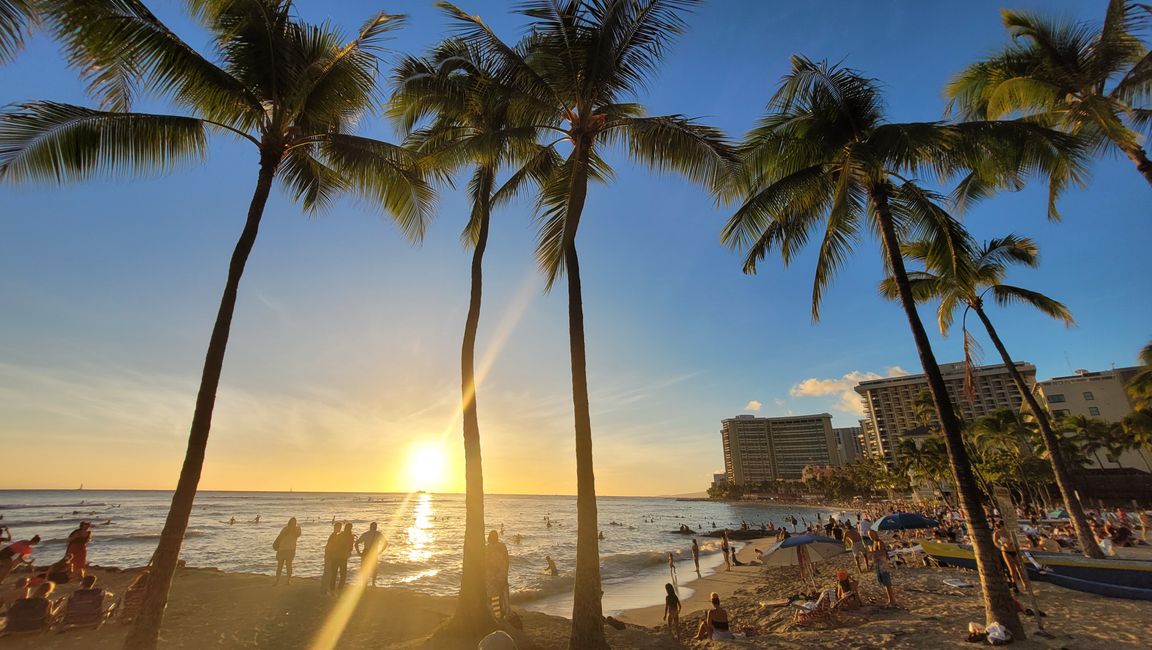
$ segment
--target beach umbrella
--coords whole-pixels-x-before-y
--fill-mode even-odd
[[[842,542],[826,536],[805,534],[792,536],[769,547],[763,554],[763,566],[795,566],[800,564],[798,548],[804,547],[808,557],[813,562],[828,559],[846,551]]]
[[[873,524],[872,528],[880,531],[935,528],[939,526],[937,521],[916,513],[900,512],[887,515],[881,518]]]

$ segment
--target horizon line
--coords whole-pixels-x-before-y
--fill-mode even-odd
[[[358,491],[336,490],[303,490],[299,492],[280,490],[211,489],[199,489],[196,494],[211,492],[277,494],[319,494],[408,495],[422,493],[445,496],[452,495],[466,495],[463,491],[456,492],[424,491]],[[0,487],[0,492],[55,492],[72,493],[95,492],[161,492],[174,493],[175,488],[18,488]],[[669,494],[644,495],[596,494],[597,498],[601,497],[624,498],[673,498],[689,494],[706,494],[705,489],[697,492],[683,493],[679,495]],[[527,496],[576,497],[576,494],[551,493],[508,493],[486,492],[483,496]],[[5,508],[0,504],[0,511]]]

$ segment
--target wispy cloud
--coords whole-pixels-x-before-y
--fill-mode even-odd
[[[745,410],[754,411],[760,411],[762,407],[762,403],[757,400],[751,400],[744,406]]]
[[[900,366],[893,366],[885,369],[884,374],[856,370],[849,372],[838,378],[808,378],[791,387],[789,394],[794,397],[822,397],[833,396],[837,398],[834,404],[836,410],[857,415],[864,415],[863,408],[859,395],[854,391],[854,387],[860,382],[888,377],[896,377],[910,374]]]

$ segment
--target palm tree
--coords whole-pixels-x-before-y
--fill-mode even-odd
[[[1001,357],[1024,403],[1037,423],[1050,461],[1057,485],[1085,554],[1096,559],[1104,557],[1095,541],[1075,492],[1072,478],[1048,415],[1021,374],[986,312],[984,299],[987,294],[1001,307],[1017,303],[1030,306],[1070,326],[1074,323],[1071,313],[1065,305],[1043,294],[1003,282],[1009,264],[1019,264],[1034,268],[1039,264],[1038,246],[1029,238],[1010,235],[988,241],[977,247],[964,232],[958,232],[964,243],[923,240],[906,244],[903,251],[905,257],[924,264],[925,270],[910,272],[908,278],[913,295],[919,303],[938,299],[937,319],[940,332],[947,336],[958,309],[963,308],[965,313],[962,328],[966,351],[970,350],[970,338],[966,326],[966,316],[969,309],[977,315]],[[887,298],[896,298],[897,290],[894,280],[888,277],[881,285],[881,291]],[[971,251],[971,255],[953,256],[949,253],[960,248]],[[966,353],[966,370],[970,375],[972,363]]]
[[[1135,450],[1141,457],[1149,471],[1152,471],[1152,463],[1144,452],[1145,449],[1152,449],[1152,408],[1137,409],[1123,419],[1122,425],[1127,443],[1127,448]]]
[[[512,112],[556,136],[548,147],[564,146],[567,154],[539,195],[540,229],[537,257],[550,287],[564,274],[567,279],[570,349],[575,428],[578,527],[571,648],[606,648],[603,631],[592,442],[587,376],[581,279],[576,239],[590,180],[606,181],[612,173],[601,154],[613,145],[621,145],[632,158],[658,171],[677,171],[696,182],[713,184],[730,163],[729,149],[721,132],[679,115],[646,116],[641,105],[626,101],[653,76],[667,47],[685,26],[682,16],[697,0],[528,0],[518,10],[532,19],[527,37],[515,47],[502,42],[480,19],[446,3],[441,4],[457,20],[457,35],[488,60],[497,79],[516,88],[519,97],[510,103]]]
[[[997,54],[973,64],[954,77],[945,90],[953,108],[966,119],[995,119],[1008,114],[1024,114],[1031,120],[1056,127],[1086,139],[1098,153],[1114,147],[1131,159],[1147,182],[1152,185],[1152,164],[1143,148],[1141,130],[1147,133],[1152,121],[1152,57],[1138,34],[1152,13],[1148,6],[1126,0],[1110,0],[1102,25],[1066,22],[1027,12],[1002,10],[1002,20],[1014,42]]]
[[[723,197],[743,201],[721,235],[729,246],[747,251],[744,272],[755,273],[757,262],[778,247],[786,265],[815,231],[824,230],[817,257],[812,304],[813,320],[818,319],[821,296],[865,227],[880,234],[885,261],[892,271],[930,389],[950,460],[952,477],[965,512],[974,544],[988,622],[999,620],[1015,632],[1023,632],[1005,582],[997,569],[997,556],[963,440],[961,427],[916,307],[900,252],[901,236],[960,230],[961,226],[937,204],[938,197],[907,179],[918,174],[941,176],[967,169],[980,187],[988,188],[1018,181],[1021,171],[1056,172],[1055,189],[1078,173],[1079,153],[1072,139],[1037,126],[1015,122],[960,124],[885,122],[882,100],[874,82],[849,69],[794,56],[791,70],[769,103],[769,112],[747,136],[741,148],[745,169],[723,188]]]
[[[32,0],[0,0],[0,64],[8,62],[22,49],[28,28],[35,18],[35,13]]]
[[[1084,454],[1093,456],[1099,468],[1104,468],[1104,463],[1100,456],[1099,451],[1107,451],[1109,439],[1111,435],[1109,424],[1101,420],[1081,415],[1069,416],[1061,419],[1059,423],[1061,430],[1067,433],[1080,448]]]
[[[0,115],[0,177],[14,181],[46,179],[61,182],[86,178],[99,173],[168,170],[180,161],[203,156],[208,130],[228,133],[256,146],[259,163],[256,185],[241,235],[235,247],[204,364],[184,462],[153,562],[144,608],[126,643],[131,648],[155,648],[170,586],[199,481],[241,276],[254,244],[267,198],[277,177],[308,211],[317,210],[339,192],[354,192],[387,209],[407,235],[416,240],[423,232],[430,194],[406,149],[348,133],[349,124],[374,103],[379,43],[403,18],[382,13],[372,16],[350,41],[331,27],[303,24],[292,17],[291,3],[281,0],[193,2],[196,14],[213,35],[218,62],[210,61],[179,38],[136,0],[111,3],[77,0],[43,1],[48,19],[74,63],[89,61],[94,91],[118,109],[109,111],[44,101],[22,104]],[[136,87],[164,94],[185,111],[181,116],[130,112],[126,110]]]
[[[471,643],[496,628],[486,591],[484,555],[484,500],[482,463],[476,392],[475,349],[481,309],[483,260],[489,234],[492,209],[513,197],[528,179],[543,181],[555,166],[555,151],[536,145],[537,129],[517,126],[508,113],[510,89],[497,83],[479,55],[460,40],[446,40],[427,57],[404,57],[394,73],[395,91],[389,103],[389,114],[410,134],[410,144],[424,156],[424,166],[450,173],[467,164],[473,168],[468,187],[471,209],[462,237],[464,244],[473,248],[469,304],[461,349],[462,415],[466,484],[466,520],[461,587],[454,618],[443,629],[448,636]],[[516,164],[521,166],[500,186],[496,180],[503,168]],[[413,133],[413,128],[427,118],[431,123]]]
[[[1141,349],[1139,356],[1141,366],[1140,370],[1128,381],[1127,390],[1133,402],[1134,407],[1138,410],[1152,408],[1152,341]]]

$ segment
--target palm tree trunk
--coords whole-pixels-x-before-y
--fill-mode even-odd
[[[466,484],[466,523],[463,551],[463,569],[457,608],[451,625],[473,643],[498,626],[492,614],[486,589],[484,492],[479,424],[476,396],[475,351],[482,299],[482,264],[489,232],[492,188],[494,181],[493,170],[485,168],[481,170],[482,182],[477,192],[479,227],[471,264],[470,300],[461,349],[462,415]]]
[[[916,309],[888,202],[887,187],[876,185],[869,191],[877,214],[886,255],[899,291],[900,300],[906,314],[940,421],[953,478],[972,542],[981,586],[987,623],[997,621],[1006,626],[1016,638],[1025,638],[1025,632],[998,563],[998,551],[993,542],[970,461],[965,451],[962,430],[926,332]]]
[[[223,294],[207,351],[183,465],[157,548],[154,553],[143,604],[140,614],[125,641],[125,648],[132,650],[153,650],[157,644],[169,593],[184,536],[187,528],[204,462],[213,411],[241,277],[257,236],[260,222],[279,162],[279,156],[262,155],[258,182],[250,204],[246,223],[234,249]]]
[[[608,648],[603,629],[602,597],[598,547],[598,521],[592,449],[592,438],[587,378],[585,338],[580,270],[575,238],[587,191],[588,150],[591,143],[576,137],[572,155],[574,166],[566,214],[564,260],[568,286],[570,346],[577,478],[577,518],[578,522],[572,629],[568,646],[574,650],[599,650]]]
[[[1069,473],[1056,434],[1052,428],[1046,412],[1040,405],[1032,392],[1028,387],[990,320],[981,305],[977,304],[973,307],[1006,366],[1012,379],[1025,403],[1037,421],[1045,447],[1048,453],[1055,480],[1081,546],[1085,555],[1092,558],[1103,559],[1104,555],[1098,546],[1092,534],[1080,503],[1076,500],[1072,478]]]
[[[1143,148],[1139,146],[1125,146],[1121,147],[1125,153],[1135,164],[1137,169],[1149,184],[1152,185],[1152,161],[1149,160]]]

